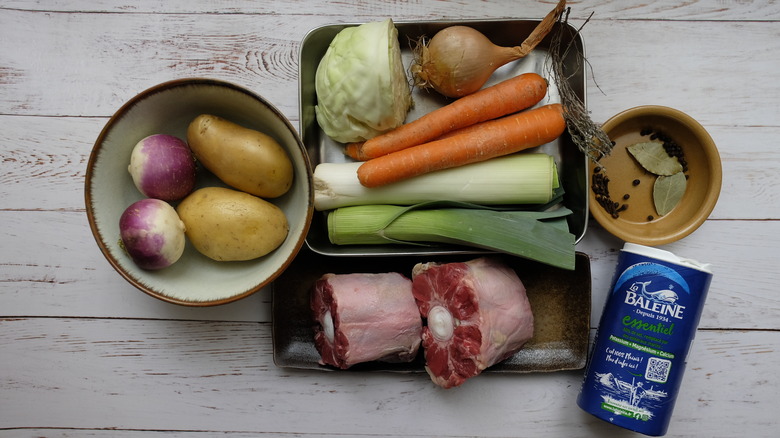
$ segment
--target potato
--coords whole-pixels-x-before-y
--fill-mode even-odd
[[[218,261],[242,261],[256,259],[271,252],[282,244],[288,234],[289,224],[282,210],[270,202],[244,192],[222,187],[207,187],[196,190],[181,201],[177,208],[177,212],[186,229],[186,235],[195,248],[205,256]]]
[[[292,163],[286,151],[275,139],[261,132],[246,128],[216,116],[204,114],[195,118],[188,127],[187,136],[188,143],[198,161],[222,181],[233,188],[264,198],[276,198],[287,192],[292,185],[293,173]]]

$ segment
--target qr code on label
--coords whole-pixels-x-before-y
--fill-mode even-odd
[[[645,376],[647,380],[661,383],[665,383],[667,380],[671,366],[671,361],[659,358],[651,357],[648,361]]]

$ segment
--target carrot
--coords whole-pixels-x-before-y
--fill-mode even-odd
[[[418,119],[402,125],[395,129],[363,142],[347,144],[345,154],[356,160],[363,161],[433,140],[448,132],[526,109],[538,103],[547,93],[547,80],[535,73],[526,73],[503,81],[456,100],[451,103],[424,115]]]
[[[344,154],[356,161],[364,161],[368,159],[368,158],[364,156],[362,152],[362,148],[365,142],[365,141],[351,143],[345,144]]]
[[[435,171],[487,160],[496,157],[506,155],[553,141],[564,132],[566,125],[561,104],[551,104],[481,123],[479,129],[475,126],[460,134],[415,146],[366,161],[360,165],[357,171],[359,182],[366,187],[377,187]]]

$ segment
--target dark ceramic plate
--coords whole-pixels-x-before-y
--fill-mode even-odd
[[[516,354],[486,370],[490,372],[546,372],[584,368],[586,361],[590,326],[591,288],[590,261],[586,254],[577,252],[575,270],[563,270],[516,257],[501,256],[516,271],[526,287],[535,317],[535,330],[533,338]],[[319,356],[313,342],[313,325],[309,307],[310,289],[316,279],[326,273],[399,272],[411,277],[411,269],[418,262],[447,262],[471,260],[475,255],[456,255],[385,257],[330,257],[321,255],[304,248],[291,265],[273,284],[273,341],[274,363],[280,367],[328,370],[336,369],[318,364]],[[355,365],[350,370],[405,372],[425,371],[422,350],[414,362],[402,364],[372,362]]]

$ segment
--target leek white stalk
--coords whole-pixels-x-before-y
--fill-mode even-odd
[[[408,207],[389,205],[370,205],[342,207],[328,213],[328,235],[331,243],[338,245],[413,244],[445,243],[468,246],[515,255],[566,269],[574,269],[575,257],[575,237],[556,221],[563,221],[571,211],[565,208],[547,212],[527,211],[501,211],[479,208],[459,208],[454,203],[427,203]]]
[[[319,212],[347,206],[378,204],[412,205],[424,202],[441,200],[467,202],[483,205],[522,204],[545,204],[551,201],[558,182],[557,166],[552,156],[542,153],[518,153],[481,162],[435,172],[381,187],[367,188],[360,184],[356,173],[361,162],[335,163],[321,163],[314,168],[314,206]]]

